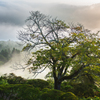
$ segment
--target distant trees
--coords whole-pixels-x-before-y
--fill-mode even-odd
[[[35,75],[40,73],[44,71],[47,68],[49,68],[53,76],[54,80],[54,89],[58,89],[59,91],[62,81],[72,79],[82,73],[85,68],[87,68],[87,67],[91,69],[95,67],[99,68],[100,64],[100,41],[98,33],[94,34],[91,33],[84,29],[83,26],[79,25],[75,26],[74,25],[70,26],[67,26],[63,21],[56,19],[52,19],[52,18],[41,13],[37,11],[36,12],[32,12],[29,14],[31,14],[29,18],[27,20],[27,25],[24,31],[20,31],[19,34],[19,39],[28,44],[24,48],[23,50],[27,49],[30,50],[35,49],[33,48],[38,47],[38,50],[34,52],[32,52],[33,56],[31,57],[27,63],[27,65],[31,65],[31,68],[30,66],[29,71],[34,73]],[[87,70],[86,70],[87,72],[89,71]]]
[[[9,49],[5,49],[1,50],[0,55],[0,65],[2,65],[8,61],[12,56],[12,55],[18,53],[16,54],[20,53],[20,50],[13,48],[13,50],[11,50],[8,48]]]
[[[19,50],[15,48],[13,48],[12,53],[12,54],[16,53],[14,54],[18,53],[16,54],[20,53],[20,50]]]

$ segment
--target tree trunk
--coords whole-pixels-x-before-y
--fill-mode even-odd
[[[54,89],[60,90],[61,84],[61,82],[60,82],[56,79],[54,79]]]

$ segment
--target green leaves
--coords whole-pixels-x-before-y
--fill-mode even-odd
[[[27,25],[27,28],[25,32],[21,32],[19,36],[21,37],[19,38],[23,40],[28,44],[22,49],[25,50],[30,50],[31,46],[33,48],[39,46],[39,50],[34,52],[32,57],[29,60],[27,64],[32,65],[30,68],[30,70],[35,72],[36,74],[39,70],[43,70],[39,72],[41,72],[47,68],[47,67],[50,68],[50,69],[52,73],[51,73],[54,78],[58,83],[68,79],[71,79],[81,73],[84,68],[88,67],[93,68],[90,66],[96,66],[97,64],[100,65],[100,42],[99,35],[90,33],[91,32],[85,29],[84,29],[82,25],[78,25],[74,26],[75,25],[67,26],[66,23],[61,20],[56,19],[58,18],[52,19],[52,17],[44,16],[46,15],[39,13],[41,12],[35,11],[37,12],[32,12],[30,18],[28,19],[29,25]]]
[[[46,49],[41,49],[33,53],[33,58],[32,58],[28,61],[28,64],[32,63],[33,65],[33,68],[30,69],[35,70],[43,68],[45,65],[49,65],[50,69],[51,68],[55,67],[56,68],[55,73],[57,74],[61,72],[61,74],[66,73],[67,76],[67,72],[69,72],[69,76],[70,75],[76,71],[81,68],[82,64],[86,65],[88,64],[93,65],[91,64],[96,65],[94,64],[99,63],[99,59],[98,55],[100,54],[99,45],[98,47],[99,43],[98,40],[94,38],[94,35],[90,35],[88,36],[84,34],[86,33],[73,33],[70,38],[66,37],[58,40],[60,41],[58,42],[54,41],[48,44],[50,44],[55,49],[53,49],[49,47],[44,48]],[[32,60],[34,57],[33,63]],[[60,70],[62,69],[63,71]],[[59,23],[61,23],[60,21]],[[69,70],[70,68],[70,72]]]
[[[23,46],[25,47],[21,50],[24,51],[28,51],[32,45],[29,43],[28,42],[26,46]]]

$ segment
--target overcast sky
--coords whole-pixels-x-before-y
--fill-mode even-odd
[[[50,15],[54,17],[58,17],[58,18],[63,20],[67,23],[79,23],[83,25],[85,26],[83,27],[93,30],[99,30],[100,28],[100,0],[0,0],[0,40],[17,40],[17,35],[18,31],[22,29],[25,24],[25,18],[26,20],[28,16],[30,16],[29,12],[32,11],[37,11],[37,10],[47,15]]]

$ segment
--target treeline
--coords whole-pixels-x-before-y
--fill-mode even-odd
[[[8,40],[10,41],[0,41],[0,51],[6,49],[10,49],[11,51],[14,47],[15,48],[19,50],[22,50],[22,46],[23,47],[20,42],[12,41]]]
[[[20,53],[21,49],[22,51],[23,44],[22,46],[19,42],[13,41],[7,40],[9,41],[0,41],[0,65],[2,65],[11,59],[11,58],[14,53],[18,53],[16,54]]]
[[[19,54],[20,52],[21,51],[15,48],[14,47],[11,51],[8,47],[8,49],[5,49],[1,50],[0,55],[0,65],[2,65],[11,59],[12,55],[16,53]]]

